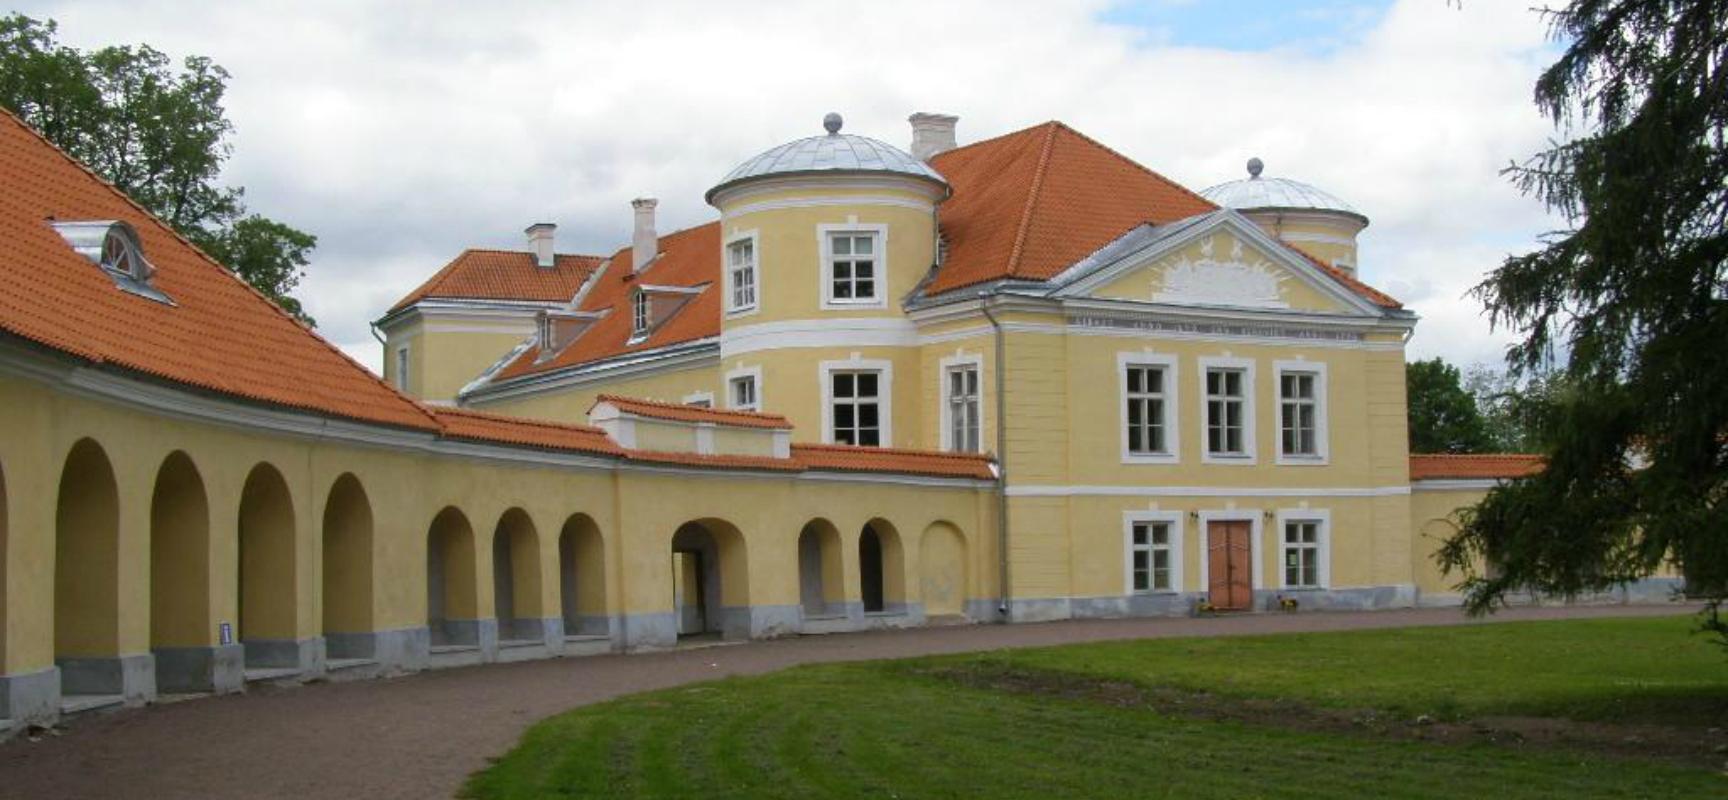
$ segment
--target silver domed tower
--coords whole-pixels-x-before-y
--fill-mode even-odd
[[[823,126],[827,133],[782,144],[744,161],[724,176],[704,197],[709,203],[717,205],[716,198],[741,185],[766,178],[807,176],[821,178],[833,178],[846,175],[905,176],[927,183],[939,190],[939,197],[945,198],[949,190],[946,180],[928,165],[896,147],[869,137],[840,133],[844,121],[839,113],[830,112],[823,118]]]
[[[1247,162],[1248,177],[1215,185],[1202,191],[1201,195],[1215,204],[1244,214],[1273,236],[1299,247],[1313,256],[1353,275],[1357,267],[1357,236],[1369,223],[1369,219],[1350,204],[1332,194],[1307,183],[1286,178],[1263,176],[1264,164],[1257,156]]]

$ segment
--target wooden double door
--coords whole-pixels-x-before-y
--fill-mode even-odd
[[[1244,520],[1218,521],[1209,521],[1207,529],[1208,600],[1215,610],[1248,610],[1252,604],[1252,549],[1251,522]]]

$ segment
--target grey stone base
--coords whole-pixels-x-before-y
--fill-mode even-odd
[[[1508,605],[1516,606],[1599,605],[1626,604],[1656,604],[1683,601],[1684,580],[1680,578],[1647,578],[1632,582],[1605,592],[1594,593],[1569,599],[1526,592],[1508,593],[1505,598]],[[1453,592],[1424,592],[1417,599],[1417,604],[1426,607],[1451,607],[1463,605],[1463,595]]]
[[[60,695],[121,695],[126,705],[141,704],[156,699],[155,659],[149,652],[108,658],[77,658],[55,659],[61,676]]]
[[[1184,592],[1077,598],[1021,599],[1012,602],[1013,622],[1020,622],[1075,618],[1101,618],[1183,616],[1193,615],[1207,594],[1203,592]],[[1286,597],[1297,600],[1299,611],[1375,610],[1414,607],[1417,603],[1416,589],[1409,585],[1299,590],[1260,589],[1254,591],[1249,611],[1265,612],[1282,610],[1279,598]]]
[[[437,620],[431,629],[431,646],[436,647],[451,645],[478,647],[482,661],[495,661],[498,650],[498,623],[494,618],[465,620]]]
[[[565,634],[563,618],[516,618],[498,621],[500,640],[523,641],[535,641],[543,643],[546,648],[554,653],[561,652]]]
[[[964,614],[972,621],[982,623],[989,623],[1003,622],[1008,621],[999,605],[999,601],[995,599],[970,599],[964,603]]]
[[[365,633],[329,633],[325,635],[327,657],[333,659],[368,659],[376,661],[382,674],[393,674],[422,670],[428,666],[431,643],[430,631],[425,626]]]
[[[58,667],[51,667],[38,671],[0,676],[0,718],[10,719],[14,724],[49,723],[58,717],[61,691],[61,675]]]
[[[795,605],[757,605],[746,607],[727,607],[722,610],[723,636],[727,639],[767,639],[793,635],[799,632],[802,616],[802,607]]]
[[[610,635],[612,628],[612,621],[610,617],[603,615],[584,615],[576,618],[563,620],[564,628],[566,635],[598,635],[603,636]]]
[[[325,638],[320,636],[293,640],[247,639],[243,641],[245,667],[251,669],[293,669],[308,677],[321,675],[324,671],[325,653]]]
[[[240,691],[244,684],[245,657],[243,645],[232,644],[209,647],[181,647],[159,648],[153,651],[157,690],[162,693],[226,693]]]

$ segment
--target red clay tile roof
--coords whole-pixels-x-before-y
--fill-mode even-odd
[[[424,283],[392,306],[392,312],[428,298],[535,301],[552,303],[569,302],[604,260],[600,256],[557,254],[552,267],[543,268],[536,265],[533,254],[527,252],[478,249],[470,249],[463,252]]]
[[[940,477],[956,477],[992,480],[996,477],[991,468],[991,458],[983,455],[917,450],[836,445],[792,444],[791,456],[811,469],[836,471],[891,472]]]
[[[1449,479],[1508,479],[1524,477],[1540,472],[1543,468],[1543,457],[1535,455],[1511,454],[1412,454],[1410,458],[1410,480]]]
[[[660,236],[660,255],[642,275],[632,275],[632,248],[625,247],[616,252],[581,304],[581,311],[611,310],[555,357],[538,364],[539,347],[531,347],[494,376],[499,380],[589,363],[617,356],[718,336],[720,328],[720,224],[715,222]],[[633,319],[630,306],[632,290],[639,283],[679,287],[710,286],[687,301],[679,311],[656,328],[642,342],[630,343]]]
[[[601,394],[596,398],[595,405],[603,402],[610,403],[625,412],[654,419],[688,422],[707,422],[735,427],[743,427],[773,429],[792,429],[792,424],[781,415],[738,410],[717,409],[632,398],[609,394]]]
[[[448,438],[490,442],[557,450],[566,450],[616,456],[622,455],[625,450],[598,428],[499,415],[469,410],[426,406],[427,410],[437,419],[443,436]]]
[[[284,312],[121,193],[70,158],[9,113],[0,114],[0,248],[0,331],[93,362],[248,400],[387,425],[420,429],[435,429],[434,421],[420,408]],[[105,272],[72,249],[50,224],[54,221],[124,220],[137,230],[145,258],[157,269],[153,284],[175,301],[171,306],[120,291]]]
[[[1370,302],[1383,308],[1398,309],[1403,307],[1400,301],[1362,282],[1344,271],[1317,258],[1296,245],[1289,245],[1290,249],[1297,253],[1335,280]]]
[[[1218,209],[1210,201],[1062,124],[1054,121],[942,153],[931,161],[953,186],[953,196],[939,207],[940,224],[947,244],[947,258],[927,290],[931,295],[1006,277],[1038,281],[1047,280],[1142,223],[1164,224]]]

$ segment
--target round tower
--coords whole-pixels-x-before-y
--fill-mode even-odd
[[[1264,163],[1257,156],[1247,162],[1248,177],[1215,185],[1202,191],[1201,195],[1221,207],[1236,210],[1255,222],[1270,235],[1298,247],[1318,259],[1354,276],[1357,268],[1357,235],[1370,224],[1368,218],[1342,199],[1309,184],[1286,178],[1264,176]]]
[[[823,119],[824,133],[779,145],[739,164],[706,193],[706,200],[721,213],[722,314],[721,353],[729,406],[746,405],[737,380],[754,379],[758,407],[791,416],[800,440],[887,445],[911,442],[916,427],[910,417],[897,425],[892,417],[914,412],[918,355],[900,302],[925,278],[937,258],[937,205],[949,196],[949,183],[928,164],[880,140],[842,132],[843,119],[832,112]],[[833,419],[840,395],[867,391],[881,395],[869,421]]]

